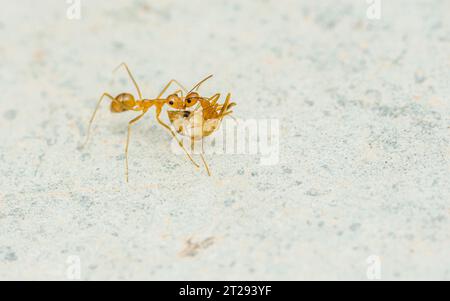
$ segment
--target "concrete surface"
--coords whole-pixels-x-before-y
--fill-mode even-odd
[[[81,19],[69,19],[77,15],[65,1],[35,1],[3,2],[0,14],[0,143],[0,279],[150,279],[154,280],[211,279],[295,280],[306,279],[450,279],[450,128],[450,18],[450,1],[383,1],[380,19],[368,19],[368,4],[363,0],[321,1],[163,1],[81,1]],[[152,97],[173,77],[190,86],[209,73],[216,77],[201,90],[206,94],[233,92],[236,118],[280,120],[280,155],[278,165],[261,166],[257,155],[209,155],[213,178],[195,170],[182,156],[171,153],[169,135],[155,123],[153,111],[134,128],[130,150],[130,184],[125,184],[123,151],[127,122],[134,114],[112,115],[104,103],[94,126],[93,139],[85,150],[76,149],[86,133],[88,119],[101,92],[135,91],[122,70],[113,76],[111,70],[123,61],[128,63],[147,97]]]

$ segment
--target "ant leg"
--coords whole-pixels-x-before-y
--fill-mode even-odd
[[[232,118],[236,121],[237,121],[234,117],[229,114],[231,114],[234,112],[230,109],[236,105],[236,103],[234,102],[230,102],[226,107],[225,104],[218,107],[220,108],[217,109],[220,109],[222,113],[221,114],[222,118],[229,115]]]
[[[191,153],[195,153],[195,141],[193,136],[191,136]]]
[[[142,97],[143,99],[142,94],[138,85],[126,63],[122,63],[117,67],[115,68],[113,72],[116,72],[119,67],[124,66],[136,89],[138,93],[139,98],[141,101]]]
[[[168,83],[160,93],[157,98],[158,99],[162,98],[161,97],[173,83],[177,84],[178,86],[182,88],[182,90],[186,93],[188,93],[187,89],[180,83],[177,80],[173,79],[168,82]]]
[[[88,142],[90,136],[91,128],[93,121],[101,103],[101,102],[105,96],[109,98],[113,101],[115,100],[113,96],[112,96],[108,93],[104,92],[106,93],[103,93],[98,102],[89,122],[87,133],[87,136],[85,141],[81,148],[84,148]]]
[[[209,97],[209,101],[211,102],[211,106],[212,105],[216,104],[219,99],[221,94],[219,93],[218,93],[214,95],[210,98]]]
[[[220,94],[216,94],[218,95],[211,97],[213,98],[208,99],[209,102],[208,102],[207,106],[203,107],[203,115],[206,116],[217,116],[218,113],[220,109],[220,105],[217,102],[220,97]]]
[[[186,154],[191,162],[198,168],[199,166],[193,159],[189,153],[188,153],[183,144],[182,141],[179,140],[176,135],[169,126],[160,120],[158,116],[157,118],[157,121],[163,126],[170,131],[171,135],[176,139],[179,145],[183,150]]]
[[[131,125],[136,122],[141,118],[144,116],[147,111],[148,110],[144,110],[140,115],[133,119],[128,123],[128,130],[126,143],[125,152],[126,173],[126,182],[128,182],[128,169],[129,171],[128,164],[128,150],[130,137],[131,131]]]
[[[236,124],[239,124],[238,120],[232,115],[227,114],[226,115],[226,116],[229,115],[229,117],[233,119]],[[230,114],[233,112],[231,110]]]
[[[215,109],[212,107],[215,105],[220,97],[220,93],[216,93],[216,94],[209,98],[207,98],[208,103],[209,102],[207,107],[203,107],[203,106],[200,102],[194,110],[195,111],[196,111],[202,107],[202,110],[206,111],[204,112],[209,112]]]
[[[161,120],[159,116],[160,114],[160,109],[158,109],[156,114],[156,118],[158,122],[159,123],[168,130],[170,131],[171,135],[175,138],[179,145],[183,150],[186,154],[191,162],[198,168],[199,166],[193,159],[189,153],[187,151],[183,145],[182,141],[179,140],[176,135],[170,127]]]
[[[224,114],[229,106],[231,95],[232,94],[228,93],[225,101],[222,106],[221,111],[220,109],[219,116],[221,116],[223,119]]]
[[[206,170],[209,176],[211,176],[211,174],[207,163],[203,155],[204,153],[203,142],[203,138],[202,141],[202,150],[200,154],[202,160]],[[191,136],[191,148],[192,152],[194,152],[195,146],[195,140],[193,136]]]
[[[211,174],[207,163],[204,157],[204,152],[203,137],[201,140],[201,149],[202,147],[201,153],[200,155],[205,167],[209,177],[210,175],[211,177]]]

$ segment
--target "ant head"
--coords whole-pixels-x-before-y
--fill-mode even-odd
[[[169,106],[175,109],[182,109],[184,108],[184,104],[182,99],[176,94],[172,94],[167,97],[167,102]]]
[[[194,105],[199,101],[200,97],[198,93],[196,92],[189,92],[185,99],[185,105],[186,107],[190,107]]]
[[[115,100],[111,102],[110,107],[110,111],[113,113],[119,113],[124,111],[125,110],[121,102],[116,100]]]

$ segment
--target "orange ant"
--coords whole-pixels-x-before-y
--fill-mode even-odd
[[[220,97],[220,92],[209,98],[203,98],[196,92],[190,92],[184,101],[192,106],[199,103],[203,110],[198,110],[199,106],[193,112],[189,111],[169,110],[167,112],[170,121],[180,135],[191,137],[191,150],[194,149],[195,140],[201,140],[201,151],[200,155],[209,176],[211,175],[210,170],[204,156],[203,138],[208,136],[215,132],[219,127],[223,118],[234,113],[230,109],[237,104],[233,102],[230,103],[231,94],[228,94],[224,103],[220,104],[217,103]]]
[[[196,102],[192,101],[199,96],[197,92],[198,88],[207,80],[213,76],[211,75],[207,77],[194,86],[194,88],[189,91],[175,79],[170,80],[168,83],[155,99],[144,99],[140,89],[130,70],[126,64],[122,62],[114,71],[123,66],[126,70],[134,85],[137,91],[138,96],[137,100],[131,93],[122,93],[114,97],[110,94],[106,92],[102,94],[90,119],[85,142],[82,147],[86,145],[89,139],[93,121],[103,99],[106,97],[111,100],[110,109],[111,113],[120,113],[126,111],[138,111],[143,112],[128,123],[128,128],[125,152],[126,181],[128,182],[128,150],[131,130],[131,126],[143,117],[152,106],[156,106],[156,118],[158,123],[168,130],[175,139],[186,154],[191,162],[198,168],[199,166],[187,151],[182,142],[177,137],[174,131],[165,123],[160,118],[163,106],[167,105],[176,110],[184,110],[189,107],[193,106]],[[181,89],[165,98],[161,98],[172,84],[177,84]],[[183,92],[187,93],[185,98]],[[181,97],[177,95],[180,93]]]

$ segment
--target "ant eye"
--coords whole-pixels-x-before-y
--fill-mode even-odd
[[[189,99],[188,98],[187,103],[191,103],[191,99]]]
[[[169,105],[173,105],[175,103],[173,101],[169,101]]]

